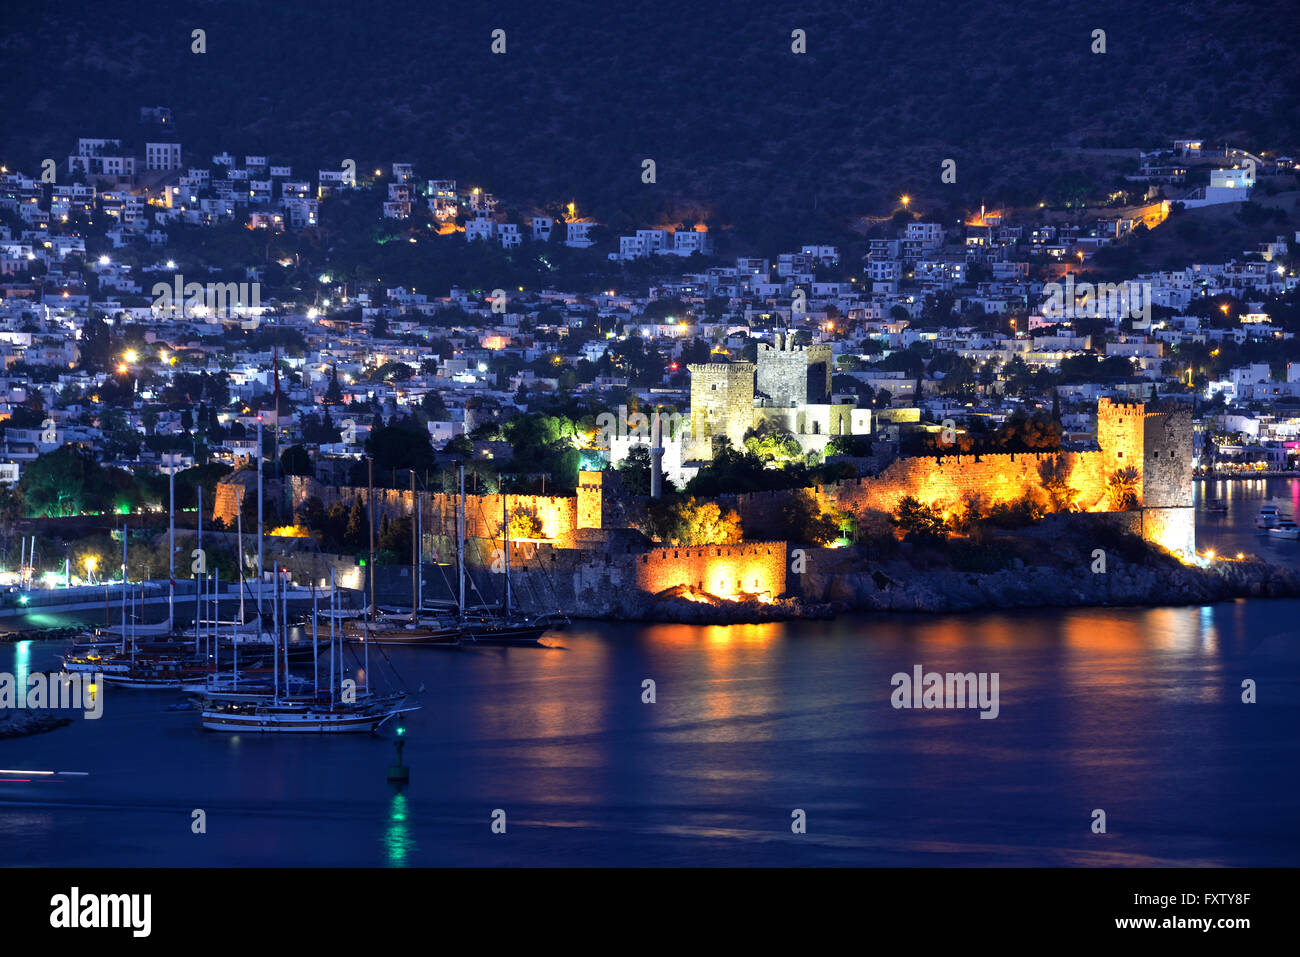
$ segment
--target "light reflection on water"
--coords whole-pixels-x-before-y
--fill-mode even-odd
[[[30,671],[30,658],[32,642],[28,640],[23,640],[15,643],[14,648],[14,662],[12,673],[15,679],[15,688],[25,690],[27,686],[27,681]]]
[[[1294,639],[1300,601],[1238,601],[1203,607],[1073,609],[944,616],[885,615],[732,627],[579,623],[541,648],[395,649],[370,659],[376,688],[383,688],[390,657],[423,710],[404,716],[412,784],[395,794],[386,780],[392,742],[360,735],[312,738],[204,733],[193,712],[167,712],[175,695],[107,690],[103,717],[34,737],[0,741],[0,767],[85,769],[87,779],[0,784],[0,865],[39,861],[48,865],[771,865],[1300,865],[1300,648]],[[892,675],[920,664],[927,670],[999,673],[1000,717],[984,721],[972,710],[894,710],[889,703]],[[56,669],[61,642],[0,644],[0,671]],[[1249,537],[1263,487],[1234,492],[1247,526],[1213,533]],[[202,806],[226,838],[192,840],[188,813]],[[509,838],[490,835],[489,815],[497,807],[508,813]],[[1242,679],[1260,682],[1260,704],[1240,703]],[[808,834],[790,834],[791,808],[808,811]],[[1090,812],[1107,810],[1108,834],[1092,835]],[[655,703],[643,702],[645,679],[655,681]],[[103,837],[91,843],[62,837],[87,832]]]
[[[417,848],[409,821],[410,811],[408,799],[401,790],[396,789],[389,804],[388,825],[384,837],[387,865],[391,867],[402,867],[407,866],[410,855]]]

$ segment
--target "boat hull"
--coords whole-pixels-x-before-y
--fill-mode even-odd
[[[238,716],[203,711],[202,724],[205,729],[213,731],[273,733],[373,733],[392,715],[333,717],[307,717],[287,721],[266,719],[255,716]]]

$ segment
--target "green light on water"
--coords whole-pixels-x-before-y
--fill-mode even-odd
[[[409,807],[407,798],[399,793],[394,795],[383,840],[386,852],[387,863],[388,867],[405,867],[410,856],[417,848],[409,821]]]

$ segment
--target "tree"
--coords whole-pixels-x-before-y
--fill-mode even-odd
[[[354,499],[348,515],[343,537],[343,543],[348,547],[354,549],[364,549],[369,547],[369,529],[367,511],[359,496]]]
[[[512,540],[544,538],[544,530],[541,523],[534,514],[523,511],[515,511],[510,515],[509,524],[509,534]]]
[[[310,475],[314,472],[312,459],[303,445],[293,445],[283,451],[280,458],[280,469],[283,474],[294,475]]]
[[[683,500],[662,502],[652,506],[649,517],[650,530],[655,537],[676,546],[694,546],[738,543],[743,539],[739,516],[732,510],[723,511],[716,502],[708,501],[700,503],[693,496]]]
[[[792,461],[797,461],[802,458],[803,452],[798,440],[787,431],[764,423],[759,428],[751,429],[743,439],[746,450],[764,462],[774,462],[782,464]]]
[[[422,397],[420,407],[430,421],[450,421],[451,416],[445,405],[439,392],[431,390]]]
[[[472,457],[474,450],[474,442],[464,435],[458,435],[445,442],[442,451],[446,454],[450,454],[466,458]]]
[[[325,393],[323,401],[325,405],[338,404],[342,404],[342,392],[337,379],[337,370],[335,366],[331,366],[330,381]]]
[[[414,470],[419,474],[433,466],[434,453],[427,429],[413,419],[397,420],[395,416],[392,422],[372,430],[365,443],[366,450],[372,457],[377,470]]]
[[[1073,509],[1079,491],[1068,484],[1068,469],[1063,459],[1059,455],[1043,459],[1038,470],[1043,490],[1047,493],[1053,511],[1068,511]]]
[[[649,447],[643,444],[638,444],[630,448],[625,458],[617,467],[624,488],[630,495],[647,496],[651,493],[651,478],[652,458]]]
[[[838,537],[841,525],[831,513],[821,511],[815,496],[810,489],[797,489],[792,492],[770,526],[764,528],[764,538],[816,545],[827,545]]]
[[[833,436],[826,445],[825,452],[827,456],[841,455],[857,457],[863,457],[871,455],[871,440],[865,436],[849,435],[842,434]]]
[[[72,516],[88,511],[108,510],[119,504],[132,505],[139,499],[139,493],[129,476],[117,470],[104,469],[89,450],[71,446],[63,446],[53,451],[39,456],[25,468],[18,489],[27,506],[28,514],[34,516]]]
[[[923,504],[913,496],[906,496],[900,502],[894,523],[903,533],[905,540],[917,542],[938,542],[946,538],[947,528],[941,513],[931,506]]]
[[[1127,466],[1117,470],[1109,477],[1107,487],[1107,495],[1112,511],[1125,511],[1134,509],[1138,507],[1137,485],[1140,479],[1140,474],[1134,466]]]

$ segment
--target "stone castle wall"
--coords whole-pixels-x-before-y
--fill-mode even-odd
[[[911,496],[950,517],[963,511],[971,500],[986,507],[1019,499],[1031,488],[1043,489],[1045,478],[1058,470],[1065,478],[1066,487],[1074,489],[1073,509],[1101,513],[1112,509],[1107,487],[1114,472],[1130,466],[1137,471],[1136,491],[1142,515],[1134,527],[1147,539],[1175,552],[1195,552],[1195,526],[1192,505],[1192,425],[1188,410],[1147,410],[1143,404],[1101,400],[1098,412],[1098,449],[1052,453],[1007,453],[899,458],[878,475],[850,479],[814,489],[821,510],[861,515],[868,510],[895,513],[902,498]],[[726,496],[719,500],[739,514],[744,529],[768,528],[788,511],[800,489]]]
[[[895,459],[879,476],[846,480],[817,489],[823,507],[860,514],[866,510],[895,511],[903,497],[912,496],[949,514],[961,511],[969,500],[978,499],[986,506],[1019,500],[1029,488],[1042,488],[1044,474],[1060,464],[1068,486],[1076,490],[1075,503],[1078,510],[1103,510],[1107,507],[1105,453],[1100,451],[1053,453],[1007,453]]]
[[[766,594],[776,598],[786,590],[786,542],[748,542],[741,545],[722,545],[681,548],[654,548],[635,558],[635,584],[641,590],[652,594],[678,586],[689,586],[723,597],[735,597],[745,594]]]
[[[538,519],[543,531],[542,537],[571,546],[577,525],[578,498],[570,496],[552,496],[509,494],[504,496],[504,505],[509,514],[527,513]],[[349,508],[357,498],[369,509],[369,493],[367,487],[331,486],[323,485],[308,477],[291,477],[292,504],[295,510],[311,497],[317,497],[327,509],[337,503]],[[474,495],[466,494],[466,530],[469,538],[500,538],[503,517],[503,497],[498,494]],[[422,510],[422,527],[426,535],[455,536],[458,495],[416,491]],[[374,516],[377,529],[384,519],[408,521],[414,509],[411,490],[375,488],[374,493]]]

